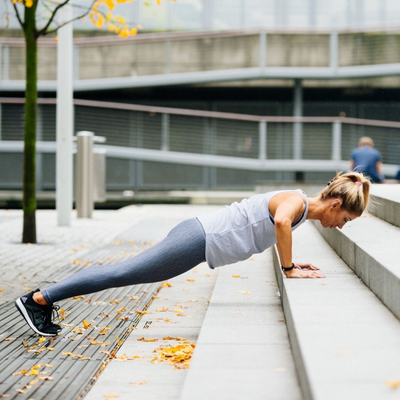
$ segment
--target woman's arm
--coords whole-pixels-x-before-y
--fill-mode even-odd
[[[299,215],[301,215],[304,208],[304,202],[298,195],[292,194],[294,195],[288,195],[276,208],[274,217],[275,227],[275,231],[277,242],[277,246],[281,265],[286,268],[292,266],[292,234],[291,225]],[[284,271],[285,276],[289,278],[323,278],[325,276],[315,271],[320,269],[310,264],[294,264],[295,268],[289,271]],[[309,269],[307,271],[301,270],[303,268]]]

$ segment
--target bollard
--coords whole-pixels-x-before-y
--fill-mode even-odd
[[[91,218],[94,205],[93,174],[93,142],[94,136],[93,132],[83,131],[77,133],[77,160],[76,169],[76,198],[77,218]]]
[[[93,187],[94,195],[94,202],[106,202],[106,149],[101,149],[95,147],[93,151],[94,173],[94,189]]]

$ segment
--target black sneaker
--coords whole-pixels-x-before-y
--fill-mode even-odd
[[[40,335],[45,336],[55,336],[63,329],[58,325],[53,323],[55,313],[57,317],[58,315],[59,306],[52,305],[50,306],[43,306],[36,303],[33,299],[33,294],[41,290],[37,289],[21,297],[15,301],[15,305],[30,327],[33,330]]]

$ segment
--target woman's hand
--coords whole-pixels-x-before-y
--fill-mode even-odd
[[[319,273],[315,271],[321,269],[317,267],[316,267],[310,263],[296,263],[293,270],[284,272],[285,276],[288,278],[325,278],[326,276],[320,273]]]
[[[317,267],[310,263],[294,263],[294,268],[298,269],[302,270],[301,269],[315,270],[319,270],[321,269]]]

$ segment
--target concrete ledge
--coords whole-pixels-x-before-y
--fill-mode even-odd
[[[400,185],[391,185],[372,185],[371,192],[371,207],[369,207],[369,211],[377,217],[394,225],[400,227]]]
[[[191,365],[185,380],[180,400],[240,400],[244,399],[255,400],[263,399],[300,400],[301,396],[281,305],[277,292],[277,286],[272,265],[271,250],[253,257],[247,261],[220,268],[217,280],[203,324]]]
[[[388,382],[393,380],[400,366],[400,322],[378,299],[332,250],[315,229],[311,223],[308,222],[293,234],[293,261],[310,262],[320,267],[327,279],[286,279],[281,272],[276,249],[274,248],[274,265],[280,292],[293,354],[303,395],[303,400],[346,400],[361,399],[365,400],[388,399],[396,395]]]
[[[343,230],[335,229],[326,229],[321,226],[319,222],[313,223],[328,243],[344,261],[390,310],[400,319],[400,270],[399,266],[400,250],[400,228],[396,227],[369,214],[365,214],[353,222],[347,224]]]

